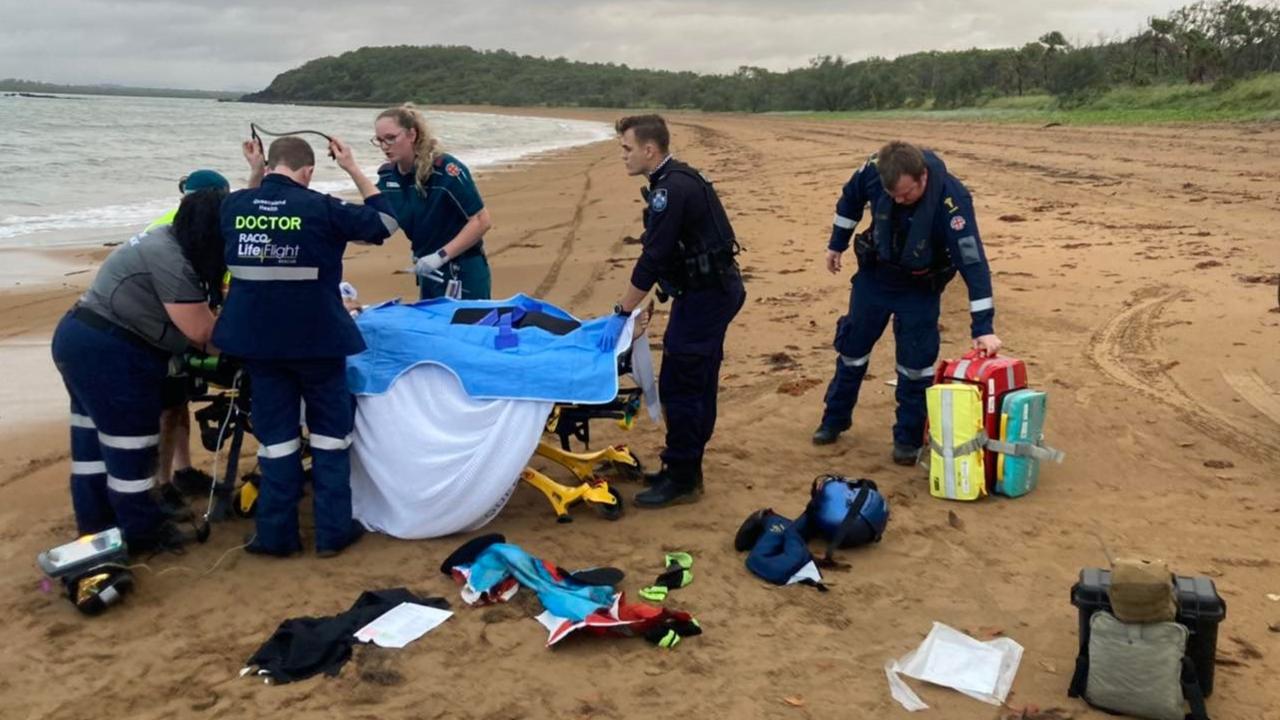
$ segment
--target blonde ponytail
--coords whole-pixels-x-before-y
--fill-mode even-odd
[[[415,185],[421,192],[431,174],[436,157],[442,152],[438,139],[431,135],[430,130],[422,113],[411,103],[406,103],[401,106],[385,110],[378,115],[376,119],[393,118],[401,128],[407,131],[412,129],[416,131],[416,139],[414,143],[415,165]]]

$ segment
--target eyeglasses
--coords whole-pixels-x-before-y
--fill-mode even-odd
[[[393,135],[381,136],[377,136],[370,138],[370,143],[377,147],[386,147],[392,145],[405,135],[404,131]]]

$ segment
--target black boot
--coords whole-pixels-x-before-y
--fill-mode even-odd
[[[824,424],[819,426],[812,436],[812,443],[815,445],[827,445],[836,442],[839,436],[846,428],[837,428]]]
[[[166,483],[158,487],[156,491],[156,501],[166,519],[178,522],[184,522],[192,519],[193,513],[181,492],[171,483]]]
[[[639,508],[659,508],[674,504],[695,502],[702,491],[702,475],[700,462],[693,463],[672,463],[664,466],[663,470],[656,473],[653,485],[635,496],[634,502]]]
[[[173,472],[171,485],[185,496],[208,496],[212,483],[212,477],[207,473],[194,467],[187,467]]]
[[[194,537],[172,522],[166,520],[160,523],[152,532],[141,538],[135,538],[128,545],[129,553],[137,555],[149,553],[154,554],[164,552],[179,554],[184,553],[184,546],[193,541]]]
[[[301,553],[302,550],[300,541],[289,549],[282,549],[268,548],[258,544],[256,532],[244,535],[244,543],[243,547],[246,553],[258,555],[281,557],[289,557]]]
[[[892,458],[894,463],[903,466],[914,466],[919,460],[920,448],[895,443],[893,449]]]
[[[645,472],[643,475],[643,486],[650,487],[662,481],[669,479],[669,472],[667,466],[664,464],[659,470],[654,472]]]
[[[337,556],[347,548],[354,544],[364,536],[366,531],[363,525],[357,521],[353,520],[350,533],[346,542],[342,545],[338,547],[323,547],[317,546],[316,555],[319,558],[331,558]]]

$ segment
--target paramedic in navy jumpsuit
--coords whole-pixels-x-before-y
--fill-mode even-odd
[[[218,287],[224,268],[219,220],[220,207],[225,194],[225,179],[221,187],[211,186],[183,197],[172,222],[144,231],[116,249],[106,258],[89,288],[57,326],[52,341],[52,355],[70,396],[71,467],[70,488],[79,533],[90,534],[118,526],[132,552],[178,548],[187,537],[166,520],[156,496],[163,389],[172,356],[194,349],[205,350],[215,324],[209,305],[210,293]]]
[[[619,331],[632,310],[639,306],[655,283],[674,300],[664,340],[659,385],[667,429],[662,470],[646,478],[652,486],[635,497],[639,507],[660,507],[676,502],[693,501],[702,490],[702,458],[716,421],[719,373],[727,328],[745,302],[745,290],[734,256],[738,248],[731,225],[712,186],[701,174],[668,154],[669,130],[660,115],[626,117],[617,122],[624,162],[629,175],[648,175],[642,251],[621,301],[614,307],[614,324]]]
[[[893,431],[893,459],[897,464],[914,465],[922,445],[926,415],[925,390],[932,382],[940,344],[938,325],[942,290],[958,270],[968,287],[973,347],[986,355],[994,355],[1002,345],[993,328],[994,308],[990,272],[977,227],[970,194],[961,182],[948,174],[942,159],[905,142],[890,142],[866,162],[845,185],[836,208],[826,261],[829,272],[838,273],[865,206],[871,205],[871,228],[854,238],[858,270],[853,278],[848,313],[838,320],[834,346],[838,354],[835,374],[826,393],[824,416],[812,439],[817,445],[830,444],[852,423],[852,414],[873,348],[892,316],[896,347],[897,415]]]
[[[301,457],[300,404],[304,399],[312,460],[316,551],[319,556],[334,556],[360,535],[352,519],[349,450],[353,425],[353,403],[345,381],[345,357],[365,350],[364,343],[339,294],[346,242],[380,243],[398,228],[389,208],[370,181],[362,175],[349,147],[336,139],[328,147],[365,199],[365,205],[354,205],[308,189],[316,163],[310,145],[296,137],[283,137],[270,144],[266,174],[259,187],[233,192],[223,204],[221,221],[230,286],[212,341],[227,354],[243,359],[251,383],[253,428],[260,445],[261,487],[255,513],[256,533],[247,551],[282,556],[301,550],[297,509],[304,479]]]

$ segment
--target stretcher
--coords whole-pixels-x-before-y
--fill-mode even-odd
[[[641,389],[624,387],[614,401],[601,405],[567,404],[555,406],[545,425],[546,432],[559,438],[559,446],[545,440],[539,442],[534,454],[563,467],[578,481],[573,485],[561,484],[537,469],[525,468],[519,479],[545,495],[559,522],[571,522],[570,508],[583,502],[593,506],[607,519],[616,520],[623,512],[622,497],[608,484],[608,477],[638,481],[643,475],[643,466],[628,446],[620,444],[590,451],[591,421],[613,419],[621,429],[631,429],[641,405]],[[192,357],[197,369],[189,369],[193,390],[190,401],[206,404],[195,412],[202,445],[217,458],[225,450],[225,463],[214,469],[209,520],[220,521],[233,517],[251,518],[254,513],[260,476],[256,469],[242,475],[238,474],[245,433],[252,432],[248,375],[230,359],[214,357]],[[570,448],[575,439],[587,448],[577,453]],[[308,457],[304,437],[304,460]]]
[[[641,392],[640,388],[624,388],[613,402],[602,405],[557,405],[548,419],[546,427],[547,432],[556,434],[561,441],[558,447],[542,439],[534,454],[567,468],[578,482],[574,487],[560,484],[538,470],[527,468],[521,473],[521,480],[544,494],[551,505],[559,522],[570,522],[569,508],[584,501],[596,508],[606,519],[617,520],[623,512],[622,497],[608,483],[607,477],[637,480],[643,478],[643,469],[638,459],[626,445],[612,445],[596,451],[574,452],[570,450],[570,440],[575,438],[590,448],[590,421],[597,419],[615,419],[620,428],[630,429],[640,408]]]
[[[573,507],[586,504],[610,520],[621,516],[623,503],[610,481],[642,478],[643,466],[627,445],[591,446],[591,424],[604,419],[630,429],[652,384],[625,388],[618,377],[632,372],[632,356],[640,355],[644,369],[651,367],[646,342],[637,354],[630,324],[617,352],[594,352],[602,321],[579,321],[550,306],[521,297],[499,302],[385,306],[363,313],[359,323],[371,351],[348,361],[348,383],[356,399],[352,452],[353,516],[371,530],[406,538],[434,537],[478,528],[491,521],[521,484],[542,492],[558,522],[570,522]],[[258,493],[258,473],[238,474],[244,433],[253,429],[248,375],[227,358],[207,358],[191,373],[200,379],[192,401],[206,404],[195,413],[205,448],[214,453],[226,452],[225,467],[215,467],[217,481],[211,493],[211,518],[252,517]],[[566,469],[569,480],[562,483],[545,463],[528,467],[535,457]],[[567,353],[567,359],[549,364],[540,353]],[[512,307],[530,308],[523,319],[502,314]],[[562,368],[568,374],[549,382]],[[443,356],[430,355],[444,345]],[[645,401],[656,407],[656,396]]]
[[[193,404],[205,403],[194,414],[202,446],[214,455],[213,479],[206,519],[214,522],[226,520],[230,517],[251,517],[257,494],[257,473],[253,472],[239,478],[239,463],[246,431],[251,433],[251,400],[248,374],[240,364],[229,357],[188,354],[184,359],[184,367],[188,380],[188,399]],[[225,465],[220,465],[220,457],[225,448]]]

